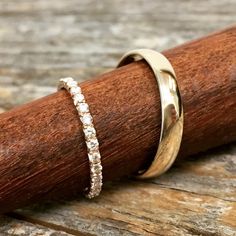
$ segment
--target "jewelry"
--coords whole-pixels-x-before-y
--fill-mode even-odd
[[[69,77],[70,78],[64,78],[60,79],[58,86],[58,90],[65,89],[69,92],[73,100],[83,126],[83,130],[85,137],[90,167],[90,189],[88,188],[85,189],[85,193],[86,197],[90,198],[90,199],[99,195],[102,189],[102,172],[101,157],[99,149],[99,144],[98,140],[96,136],[96,131],[93,124],[93,119],[90,113],[88,104],[87,104],[80,88],[77,83],[74,79]]]
[[[182,138],[183,128],[183,108],[175,74],[174,70],[167,58],[161,54],[153,50],[147,49],[137,49],[139,50],[134,50],[127,53],[122,57],[117,67],[120,67],[128,64],[134,61],[137,61],[143,59],[148,63],[154,74],[158,84],[161,102],[161,110],[162,114],[161,131],[158,148],[155,156],[151,164],[148,169],[139,172],[137,178],[148,178],[157,176],[163,173],[169,169],[173,163],[179,151],[180,146]]]

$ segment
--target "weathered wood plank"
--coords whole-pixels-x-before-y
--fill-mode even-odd
[[[36,2],[28,0],[19,1],[15,0],[2,0],[0,4],[0,101],[0,107],[7,109],[50,93],[54,90],[57,79],[62,76],[69,75],[74,76],[81,81],[116,65],[117,61],[121,54],[131,48],[146,47],[162,50],[176,45],[191,39],[199,37],[212,31],[226,26],[235,23],[235,12],[236,4],[234,0],[220,1],[202,1],[198,2],[192,1],[150,1],[140,0],[133,2],[123,0],[111,1],[107,0],[103,1],[85,0],[52,1],[40,0]]]
[[[41,235],[46,236],[67,236],[71,235],[64,232],[51,229],[42,226],[29,223],[24,221],[18,220],[14,220],[8,217],[2,216],[0,216],[0,235],[3,236],[27,236],[32,235],[37,236]]]
[[[221,147],[213,151],[209,151],[208,153],[204,154],[200,154],[196,156],[191,160],[190,159],[187,163],[183,163],[180,168],[178,166],[174,167],[172,171],[149,182],[163,185],[165,187],[182,191],[186,191],[194,193],[201,195],[205,195],[215,197],[223,200],[236,202],[236,145],[229,146]],[[199,160],[195,161],[196,157]]]

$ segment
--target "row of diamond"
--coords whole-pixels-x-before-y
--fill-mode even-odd
[[[74,79],[69,77],[70,78],[64,78],[60,79],[58,89],[65,89],[69,92],[72,97],[75,106],[78,112],[81,121],[83,125],[83,130],[85,137],[88,152],[88,156],[90,165],[90,185],[91,183],[90,190],[88,187],[86,190],[86,197],[91,198],[98,196],[102,189],[102,173],[101,156],[99,150],[99,144],[98,140],[96,136],[96,131],[93,124],[93,119],[90,113],[88,104],[87,104],[80,88],[77,83]]]

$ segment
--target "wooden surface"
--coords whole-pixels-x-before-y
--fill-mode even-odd
[[[193,158],[173,168],[167,173],[159,178],[151,181],[143,181],[125,180],[106,185],[105,189],[100,197],[91,201],[83,198],[79,198],[75,201],[70,202],[50,203],[42,205],[38,205],[20,210],[9,215],[14,219],[35,225],[35,230],[42,227],[48,228],[48,231],[55,230],[65,232],[72,235],[182,235],[235,235],[236,231],[236,182],[235,178],[236,168],[235,156],[236,148],[232,145],[199,156],[197,160]],[[2,225],[3,232],[12,231],[16,228],[14,220]],[[28,235],[27,232],[22,235]],[[23,224],[22,229],[26,226]]]
[[[43,200],[68,198],[77,197],[80,192],[89,185],[89,164],[81,124],[71,98],[66,91],[61,91],[51,95],[11,110],[0,115],[0,128],[2,132],[0,138],[1,147],[0,164],[0,213],[8,212],[17,208]],[[145,62],[137,62],[101,75],[90,81],[81,83],[81,87],[89,105],[97,132],[102,159],[103,171],[103,181],[105,182],[136,173],[148,166],[155,154],[160,133],[160,123],[161,117],[159,95],[156,88],[156,81],[151,71]],[[189,43],[164,52],[174,66],[183,100],[184,112],[184,132],[179,155],[177,159],[181,161],[184,157],[236,140],[236,91],[234,69],[236,65],[236,27],[232,27],[223,31]],[[210,68],[214,68],[214,72],[209,73]],[[221,66],[223,60],[225,66]]]
[[[129,48],[140,47],[150,47],[161,50],[204,34],[234,22],[234,10],[235,4],[231,1],[216,3],[212,1],[205,3],[199,3],[194,9],[192,1],[179,3],[179,9],[175,8],[174,2],[167,2],[163,12],[157,10],[159,14],[155,11],[161,5],[155,2],[147,6],[144,2],[137,1],[137,6],[117,0],[113,7],[107,2],[98,5],[80,1],[54,2],[39,1],[33,4],[27,0],[17,4],[12,1],[1,1],[1,30],[0,34],[1,42],[0,100],[2,110],[6,110],[14,106],[52,92],[57,78],[63,75],[75,75],[83,80],[114,66],[121,53]],[[14,235],[14,228],[17,224],[22,230],[34,226],[31,235],[41,229],[50,234],[61,231],[77,236],[81,232],[100,235],[105,234],[151,234],[174,235],[178,234],[189,235],[235,235],[235,229],[235,149],[233,145],[216,151],[193,162],[188,162],[158,179],[156,183],[146,183],[130,181],[130,183],[107,186],[102,197],[88,205],[84,199],[80,199],[76,202],[53,205],[38,206],[30,210],[26,209],[10,216],[19,220],[5,220],[1,227],[2,234]],[[29,231],[25,231],[25,235],[30,235]],[[142,200],[150,198],[147,202]]]

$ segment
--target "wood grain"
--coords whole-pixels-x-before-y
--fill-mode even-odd
[[[1,232],[0,230],[1,235],[7,236],[12,235],[17,235],[26,236],[33,235],[56,236],[54,235],[61,236],[70,236],[73,234],[68,234],[62,231],[61,231],[50,229],[47,227],[37,225],[20,220],[13,220],[9,217],[4,216],[0,216],[0,226]]]
[[[134,2],[123,0],[114,0],[112,4],[109,0],[98,1],[94,0],[69,0],[65,1],[59,0],[37,0],[37,2],[30,0],[0,0],[0,108],[6,110],[55,92],[55,85],[60,77],[69,75],[77,78],[79,82],[84,81],[113,68],[116,64],[122,53],[135,48],[151,48],[161,51],[181,44],[187,41],[201,37],[229,26],[235,23],[235,11],[236,5],[235,0],[224,0],[218,1],[212,0],[195,2],[194,0],[180,0],[150,1],[147,5],[146,0],[138,0]]]
[[[14,217],[18,219],[24,218],[31,222],[36,222],[42,225],[49,224],[62,227],[68,230],[74,230],[74,235],[86,234],[99,235],[178,235],[226,235],[234,236],[236,232],[236,167],[235,159],[236,149],[234,145],[228,146],[198,156],[197,161],[195,157],[178,164],[167,173],[156,179],[145,181],[129,180],[125,179],[122,181],[105,184],[105,189],[100,197],[91,201],[80,198],[75,201],[70,202],[50,203],[42,205],[36,205],[30,208],[26,208],[22,210],[18,210]]]
[[[5,212],[20,206],[36,201],[53,198],[69,197],[76,195],[89,185],[89,170],[87,154],[80,122],[73,104],[72,100],[65,90],[12,110],[0,115],[0,128],[2,132],[0,139],[1,146],[0,185],[0,200],[1,212]],[[90,105],[98,135],[102,157],[104,180],[107,181],[133,174],[148,165],[155,153],[160,130],[160,105],[156,82],[151,71],[145,62],[137,62],[104,74],[92,80],[81,84],[87,101]],[[235,81],[236,49],[235,44],[236,26],[224,31],[173,49],[165,52],[175,68],[184,105],[185,119],[183,143],[179,157],[184,157],[226,143],[236,140],[236,109],[234,96],[236,96]],[[225,66],[221,66],[223,60]]]

